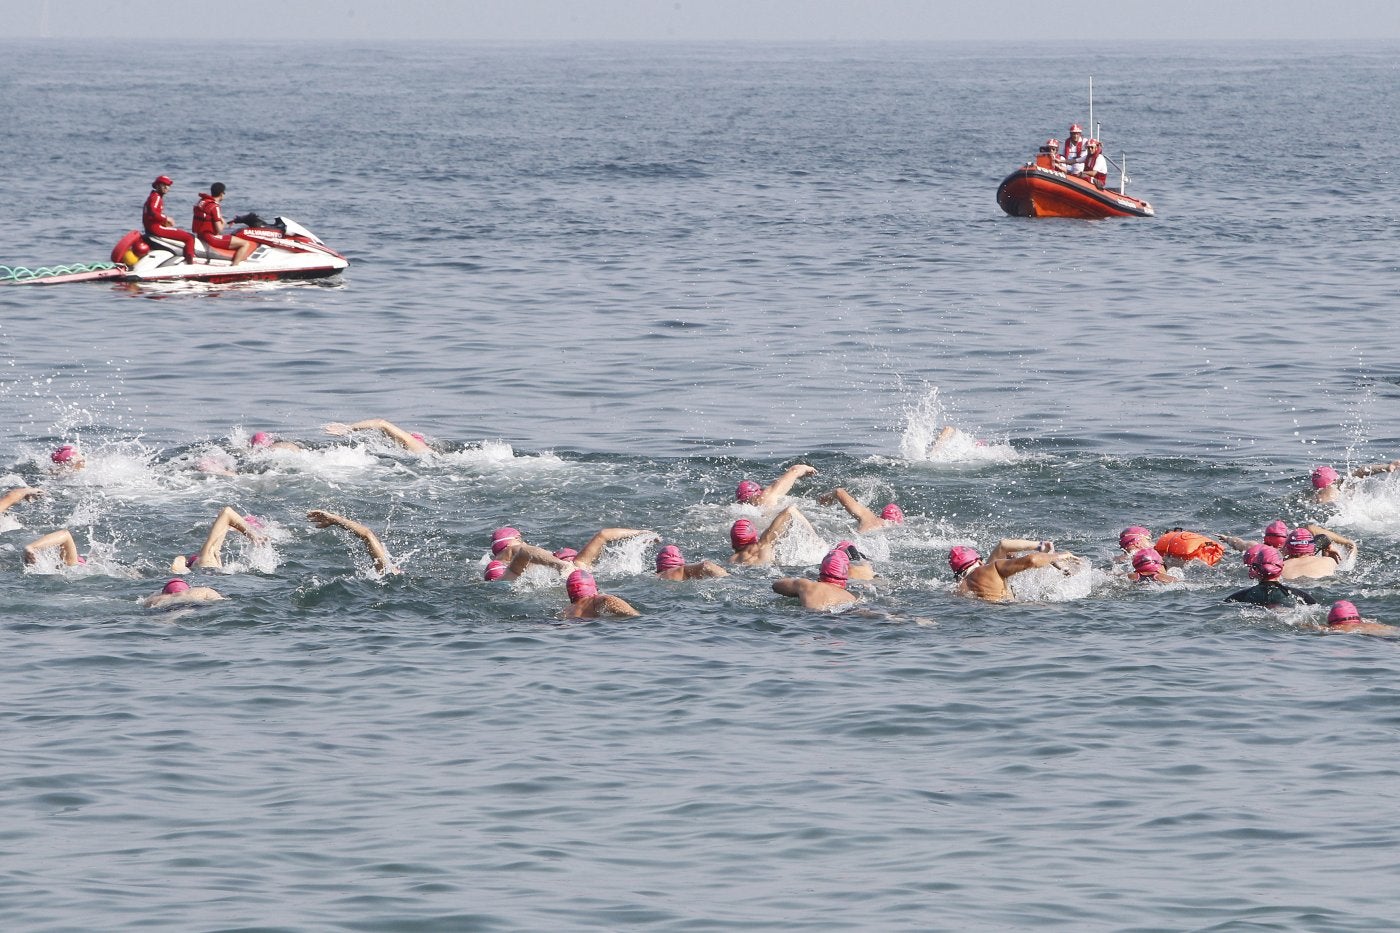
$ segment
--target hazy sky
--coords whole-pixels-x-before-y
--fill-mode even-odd
[[[173,0],[0,0],[0,37],[97,37],[519,40],[925,40],[1298,39],[1400,38],[1400,0],[1097,0],[1081,3],[1022,0],[605,0],[223,0],[191,3]]]

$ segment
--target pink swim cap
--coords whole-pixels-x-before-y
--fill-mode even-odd
[[[1339,480],[1340,476],[1336,470],[1329,466],[1319,466],[1312,471],[1311,478],[1312,485],[1317,489],[1321,489],[1326,488],[1334,484]]]
[[[410,436],[423,443],[426,443],[426,438],[423,434],[416,432],[410,432]]]
[[[1316,549],[1312,532],[1303,526],[1293,530],[1289,536],[1286,546],[1287,556],[1292,557],[1312,555],[1316,553]]]
[[[565,547],[553,552],[553,556],[560,560],[567,561],[571,561],[578,555],[578,551],[572,548]]]
[[[677,545],[667,545],[660,550],[656,556],[655,565],[658,572],[671,569],[681,568],[685,566],[685,560]]]
[[[496,529],[492,535],[491,549],[493,554],[499,554],[513,543],[521,538],[520,532],[512,527],[507,526]]]
[[[1273,546],[1261,543],[1257,543],[1252,545],[1244,551],[1242,559],[1243,563],[1248,566],[1252,565],[1259,552],[1266,546]]]
[[[1263,580],[1274,580],[1282,573],[1284,562],[1283,557],[1277,549],[1265,545],[1261,547],[1250,566],[1250,574],[1253,578]]]
[[[1275,548],[1282,546],[1287,540],[1289,533],[1289,528],[1287,524],[1281,520],[1275,520],[1268,525],[1264,531],[1264,543]]]
[[[745,479],[738,484],[736,491],[736,500],[741,503],[747,503],[759,497],[763,492],[763,487],[756,482],[751,480]]]
[[[1119,542],[1120,548],[1125,550],[1133,546],[1138,539],[1150,539],[1151,535],[1149,529],[1142,526],[1131,526],[1120,532]]]
[[[188,591],[190,587],[188,583],[180,579],[172,579],[163,587],[162,594],[176,594]]]
[[[980,555],[974,548],[966,546],[955,546],[950,551],[948,561],[950,567],[954,573],[960,575],[981,559]]]
[[[50,458],[52,462],[60,464],[70,462],[77,454],[77,448],[70,444],[66,444],[59,447],[52,452]]]
[[[486,581],[495,581],[501,579],[505,574],[507,570],[507,566],[504,562],[497,560],[493,560],[488,563],[484,569],[483,576]]]
[[[566,580],[566,588],[570,602],[576,602],[580,599],[597,595],[598,591],[595,579],[589,571],[580,569],[572,572]]]
[[[844,550],[838,549],[832,549],[824,558],[820,566],[818,581],[845,588],[848,582],[850,561]]]
[[[1329,625],[1334,625],[1360,621],[1359,611],[1353,603],[1347,600],[1338,600],[1333,605],[1328,614],[1327,620]]]
[[[899,506],[894,503],[888,503],[881,512],[881,518],[896,524],[900,524],[904,523],[904,514]]]
[[[748,519],[738,519],[732,526],[730,530],[730,538],[732,547],[737,550],[741,547],[758,542],[758,536],[752,522]]]
[[[266,431],[260,431],[253,434],[250,440],[250,446],[255,447],[266,446],[272,444],[272,438]]]
[[[1136,551],[1132,556],[1132,565],[1135,572],[1141,575],[1149,576],[1162,571],[1164,566],[1161,557],[1154,548],[1143,548]]]

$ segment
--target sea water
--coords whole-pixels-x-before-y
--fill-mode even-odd
[[[158,173],[176,178],[166,204],[179,223],[213,180],[228,184],[225,212],[294,217],[352,261],[343,277],[313,284],[0,287],[2,481],[46,491],[5,515],[0,553],[5,649],[0,654],[0,925],[23,930],[1067,929],[1383,930],[1397,925],[1397,644],[1317,631],[1328,602],[1350,597],[1368,617],[1400,623],[1400,485],[1388,475],[1359,482],[1332,508],[1312,503],[1307,472],[1398,457],[1394,160],[1400,90],[1396,45],[487,45],[4,41],[0,264],[105,261]],[[770,515],[733,502],[739,478],[767,482],[798,461],[817,467],[791,494],[816,531],[780,542],[781,568],[680,585],[655,580],[648,536],[612,546],[596,569],[600,585],[642,612],[634,621],[563,622],[564,588],[547,574],[504,586],[480,579],[492,528],[509,523],[548,548],[576,547],[605,525],[652,531],[693,559],[725,560],[730,523]],[[1110,559],[1126,524],[1254,537],[1272,519],[1319,522],[1361,542],[1354,569],[1309,586],[1322,607],[1273,615],[1221,603],[1248,582],[1235,554],[1159,589],[1130,586]],[[1009,219],[993,200],[1000,179],[1086,112],[1089,75],[1105,147],[1158,217],[1097,222]],[[1092,563],[1084,575],[1023,574],[1014,605],[986,605],[953,595],[948,548],[1047,537]],[[192,576],[228,600],[167,613],[140,608],[226,504],[262,519],[264,542],[230,536],[224,570]],[[876,560],[856,611],[809,614],[770,590],[779,575],[811,575],[827,544],[850,536]],[[376,531],[405,572],[381,579],[356,540],[305,521],[312,507],[348,514]],[[898,501],[906,525],[871,536],[815,497],[839,485],[873,508]],[[435,453],[411,457],[372,432],[332,438],[323,423],[381,417],[427,436]],[[67,526],[88,563],[21,565],[24,543]],[[86,470],[55,475],[47,454],[65,441],[83,448]],[[250,450],[259,429],[303,443],[305,451]],[[965,436],[934,454],[928,445],[950,423]]]

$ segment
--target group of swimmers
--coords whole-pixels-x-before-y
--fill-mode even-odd
[[[1221,540],[1176,528],[1155,539],[1145,526],[1130,526],[1120,534],[1118,559],[1131,565],[1126,578],[1144,584],[1181,582],[1168,568],[1195,561],[1214,566],[1228,545],[1240,551],[1255,585],[1226,597],[1230,601],[1270,608],[1316,604],[1311,595],[1282,581],[1325,578],[1356,557],[1357,542],[1314,523],[1291,528],[1281,520],[1269,523],[1258,542],[1223,534]],[[653,531],[611,527],[598,530],[579,551],[569,548],[552,551],[526,541],[518,529],[506,525],[493,531],[483,577],[487,582],[516,580],[539,566],[562,577],[568,601],[565,618],[628,617],[640,614],[621,597],[600,592],[591,570],[610,543],[642,536],[659,545],[664,540]],[[1012,578],[1025,571],[1050,567],[1068,576],[1087,569],[1086,559],[1056,548],[1053,541],[1009,538],[1001,540],[987,558],[966,544],[952,547],[947,558],[960,595],[996,602],[1013,600]],[[761,531],[753,518],[742,517],[730,524],[730,566],[776,566],[778,540],[794,526],[803,526],[813,539],[820,538],[795,503],[779,507],[797,483],[818,473],[814,467],[799,462],[767,485],[745,478],[736,485],[735,502],[766,512],[776,509]],[[814,577],[783,577],[771,583],[774,592],[813,610],[837,609],[860,601],[849,583],[876,578],[875,568],[852,540],[842,540],[827,550]],[[256,543],[262,539],[260,520],[225,506],[217,515],[199,551],[171,561],[172,580],[142,603],[155,609],[223,599],[211,586],[191,586],[182,577],[193,570],[221,568],[226,536],[233,531]],[[819,505],[841,507],[854,523],[853,535],[876,535],[904,523],[903,510],[891,502],[878,513],[838,486],[815,497]],[[380,576],[401,572],[374,531],[353,519],[315,508],[306,517],[317,528],[340,528],[360,540]],[[708,559],[689,563],[676,544],[664,544],[655,555],[655,574],[661,580],[680,581],[729,576],[725,567]],[[424,436],[377,417],[349,424],[331,423],[323,429],[334,437],[372,430],[408,453],[427,454],[433,449]],[[1322,504],[1335,501],[1348,481],[1400,469],[1400,461],[1353,468],[1345,478],[1332,467],[1320,466],[1312,474],[1315,499]],[[69,567],[83,561],[70,531],[60,528],[24,546],[25,563],[35,563],[44,552],[54,550]],[[1339,599],[1327,614],[1330,629],[1390,635],[1400,630],[1360,616],[1354,603]],[[49,456],[55,470],[83,470],[86,462],[76,447],[65,443]],[[303,445],[258,431],[249,439],[252,448],[304,451]],[[0,513],[42,494],[39,489],[21,486],[0,496]],[[935,452],[961,433],[946,426],[933,446]],[[226,466],[201,461],[197,469],[230,474]]]

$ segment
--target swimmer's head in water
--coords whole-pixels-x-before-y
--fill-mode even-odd
[[[679,548],[673,544],[662,547],[656,556],[655,563],[657,572],[685,567],[685,560]]]
[[[553,556],[558,559],[564,561],[571,561],[578,556],[578,551],[569,547],[565,547],[553,552]]]
[[[749,503],[759,498],[763,492],[763,487],[756,482],[751,480],[745,479],[740,482],[736,489],[736,500],[741,503]]]
[[[64,444],[53,451],[50,456],[51,462],[62,465],[71,464],[81,459],[75,446],[70,444]]]
[[[1287,541],[1289,533],[1289,526],[1281,520],[1276,520],[1265,527],[1263,540],[1266,545],[1277,548],[1284,546]]]
[[[1361,621],[1359,611],[1353,603],[1347,600],[1338,600],[1332,606],[1328,614],[1327,620],[1329,625],[1338,625]]]
[[[187,591],[191,588],[188,583],[180,579],[172,579],[165,584],[162,590],[162,594],[179,594]]]
[[[272,437],[268,432],[260,431],[253,434],[250,440],[250,446],[254,447],[269,446],[273,441]]]
[[[1286,552],[1288,557],[1309,556],[1315,554],[1316,548],[1313,534],[1308,528],[1300,527],[1293,530],[1287,539]]]
[[[492,535],[491,549],[493,554],[500,553],[521,539],[521,533],[515,528],[507,526],[496,529]]]
[[[1135,572],[1140,575],[1150,576],[1162,571],[1164,567],[1162,558],[1154,548],[1141,548],[1132,555],[1132,565]]]
[[[495,581],[501,579],[505,574],[507,570],[507,566],[504,562],[497,560],[492,560],[486,566],[483,572],[483,576],[486,581]]]
[[[898,524],[904,523],[904,514],[899,506],[894,503],[888,503],[881,512],[881,518],[888,521]]]
[[[1332,466],[1317,466],[1312,472],[1311,477],[1312,486],[1316,489],[1324,489],[1337,483],[1340,478],[1339,474]]]
[[[1284,559],[1282,555],[1277,549],[1265,545],[1260,548],[1250,566],[1250,577],[1261,580],[1275,580],[1282,574]]]
[[[950,551],[948,561],[950,568],[955,574],[960,576],[970,569],[982,559],[977,550],[968,546],[955,546]]]
[[[845,552],[847,556],[851,561],[862,560],[866,558],[851,541],[844,540],[837,543],[833,549]]]
[[[1252,565],[1260,550],[1267,546],[1273,546],[1261,543],[1257,543],[1252,545],[1244,551],[1242,558],[1243,563],[1248,567]]]
[[[426,438],[422,433],[416,432],[410,432],[410,436],[417,440],[421,443],[427,443]]]
[[[845,551],[840,549],[832,549],[822,560],[818,577],[819,581],[845,588],[848,582],[850,561]]]
[[[1150,531],[1142,526],[1130,526],[1120,533],[1119,542],[1120,548],[1126,551],[1134,551],[1144,546],[1150,546]]]
[[[570,602],[576,602],[581,599],[598,595],[597,585],[593,576],[589,571],[580,569],[572,572],[566,580],[566,588]]]
[[[736,550],[742,547],[756,543],[759,537],[752,522],[748,519],[739,519],[730,528],[730,538],[732,547]]]

